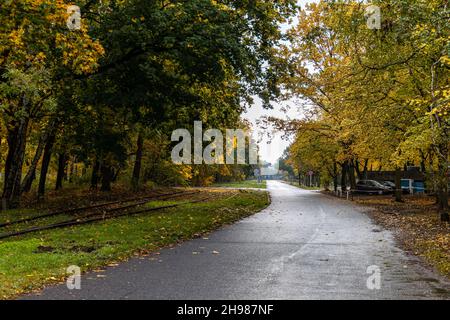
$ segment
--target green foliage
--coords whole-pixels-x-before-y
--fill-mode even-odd
[[[181,1],[113,0],[99,2],[84,0],[77,2],[82,12],[81,30],[69,30],[66,26],[68,2],[43,0],[23,1],[6,1],[0,10],[0,110],[3,121],[1,147],[1,164],[6,166],[4,197],[15,198],[23,169],[36,171],[36,164],[30,164],[35,155],[39,161],[44,146],[52,153],[65,154],[71,163],[81,163],[93,169],[99,162],[102,172],[129,172],[136,155],[135,139],[138,134],[145,132],[144,157],[140,178],[166,184],[183,184],[198,177],[194,169],[173,167],[168,160],[168,144],[161,143],[159,136],[167,138],[174,129],[192,126],[193,120],[201,120],[206,126],[222,129],[235,126],[240,116],[254,95],[262,96],[266,105],[280,95],[277,75],[280,71],[280,62],[275,49],[283,38],[279,26],[296,12],[296,1],[221,1],[203,0]],[[56,139],[43,138],[42,132],[50,132]],[[50,175],[54,174],[55,165],[53,161],[50,166]],[[10,168],[9,163],[18,163],[18,168]],[[156,151],[149,144],[157,145],[161,149]],[[11,141],[25,141],[16,144]]]

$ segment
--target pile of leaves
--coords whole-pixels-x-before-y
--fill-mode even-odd
[[[445,222],[441,222],[439,217],[436,213],[435,199],[431,197],[405,197],[405,203],[396,203],[393,198],[387,197],[358,199],[355,202],[376,208],[371,213],[372,218],[378,223],[384,227],[393,231],[402,246],[408,251],[423,258],[430,265],[438,270],[445,276],[450,278],[450,225]]]

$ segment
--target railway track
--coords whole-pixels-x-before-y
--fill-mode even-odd
[[[46,218],[64,215],[76,214],[85,211],[102,209],[107,207],[130,202],[139,202],[146,200],[157,200],[161,198],[163,200],[168,197],[186,194],[186,192],[182,191],[177,191],[175,192],[167,193],[151,195],[132,198],[131,199],[119,200],[86,206],[79,207],[62,210],[59,210],[44,214],[28,218],[21,219],[8,222],[0,224],[0,228],[4,228],[10,226],[18,224],[30,222]],[[140,205],[138,204],[131,204],[130,207]]]
[[[116,211],[122,210],[125,208],[117,208],[110,210],[109,214],[103,213],[104,214],[94,213],[86,215],[80,218],[76,218],[62,221],[62,222],[55,223],[42,226],[33,227],[17,231],[0,234],[0,240],[9,238],[34,232],[67,227],[92,223],[120,217],[137,215],[156,211],[178,207],[184,205],[197,203],[206,201],[210,198],[208,197],[201,199],[174,204],[161,206],[128,212],[123,212],[115,214],[111,212]],[[200,193],[198,192],[193,192],[189,194]],[[128,208],[131,206],[127,206]]]
[[[175,208],[180,206],[202,202],[209,200],[210,196],[174,204],[169,204],[155,207],[129,211],[130,209],[135,208],[156,200],[160,200],[164,201],[185,196],[189,196],[201,193],[201,190],[189,191],[191,192],[181,191],[144,196],[124,200],[120,200],[63,210],[56,211],[41,215],[0,224],[0,229],[13,225],[35,221],[45,218],[66,215],[74,215],[75,217],[50,224],[34,226],[19,230],[0,233],[0,240],[22,235],[30,233],[53,229],[61,228],[92,223],[126,216],[130,216],[155,212],[166,209]],[[231,196],[224,200],[227,200],[237,196],[237,192]]]

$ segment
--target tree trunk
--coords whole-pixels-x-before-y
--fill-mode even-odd
[[[355,190],[356,186],[355,170],[355,166],[353,160],[352,160],[349,165],[348,169],[348,173],[350,184],[351,190]]]
[[[2,195],[2,205],[3,209],[13,208],[18,207],[21,190],[21,183],[22,171],[24,159],[26,143],[26,136],[30,119],[25,118],[20,120],[18,124],[13,128],[8,130],[7,136],[8,148],[8,153],[6,158],[4,187]]]
[[[348,161],[346,161],[340,166],[342,166],[341,179],[341,188],[342,192],[345,192],[347,188],[347,177],[348,165]]]
[[[91,181],[91,187],[90,185],[91,190],[95,190],[97,189],[98,181],[99,176],[100,164],[98,160],[95,160],[92,172]]]
[[[449,198],[448,191],[449,193],[448,186],[449,167],[448,158],[448,147],[446,143],[445,143],[440,146],[438,168],[439,166],[439,173],[437,186],[438,190],[437,195],[438,193],[438,204],[441,221],[445,221],[450,222],[449,211],[449,203],[448,205]]]
[[[334,173],[333,177],[334,191],[337,192],[338,190],[338,179],[337,164],[338,163],[334,162],[333,167],[333,173]]]
[[[356,174],[359,180],[362,180],[363,178],[362,173],[360,169],[360,162],[357,160],[353,161],[352,162],[354,166],[354,168],[356,172]]]
[[[395,197],[395,201],[398,202],[403,202],[402,197],[401,177],[401,173],[400,168],[397,167],[395,171],[395,193],[394,191]]]
[[[363,171],[362,178],[363,180],[367,180],[368,167],[369,159],[365,159],[365,161]]]
[[[45,192],[46,180],[49,166],[51,158],[52,151],[55,139],[55,133],[53,132],[49,137],[46,144],[44,149],[44,153],[41,166],[40,178],[38,188],[38,198],[42,198],[44,196]]]
[[[426,172],[426,158],[424,153],[421,149],[420,151],[420,159],[421,157],[420,164],[421,172],[425,174]]]
[[[101,166],[101,191],[107,192],[111,191],[111,183],[113,179],[113,174],[114,174],[112,169],[111,166],[103,164]]]
[[[134,190],[138,190],[139,188],[139,182],[141,170],[142,163],[143,147],[143,142],[144,142],[142,134],[139,134],[138,137],[137,141],[137,145],[136,156],[134,166],[132,177],[132,186]]]
[[[118,169],[114,171],[113,169],[113,175],[112,182],[116,182],[120,173],[120,168],[121,170],[120,166]]]
[[[57,176],[56,181],[55,190],[61,190],[63,187],[63,181],[65,174],[67,161],[67,157],[65,153],[63,152],[64,153],[60,153],[58,159],[58,165]]]
[[[50,136],[53,135],[54,128],[54,123],[51,123],[45,133],[40,137],[38,145],[35,154],[28,171],[22,183],[21,189],[21,193],[25,193],[30,191],[33,182],[36,176],[36,171],[38,163],[41,158],[45,146]]]

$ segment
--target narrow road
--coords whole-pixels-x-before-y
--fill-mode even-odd
[[[233,225],[212,233],[207,239],[198,239],[184,243],[174,248],[161,250],[159,255],[133,259],[116,267],[107,268],[100,279],[95,272],[82,275],[81,290],[68,290],[65,284],[47,288],[39,295],[31,295],[23,298],[30,299],[436,299],[449,298],[449,283],[423,268],[416,258],[408,256],[396,246],[391,233],[373,224],[361,209],[348,202],[334,199],[316,192],[303,190],[278,182],[269,182],[268,186],[272,199],[272,205],[262,212]],[[370,266],[381,271],[381,289],[368,289],[367,280],[371,275],[366,272]]]

